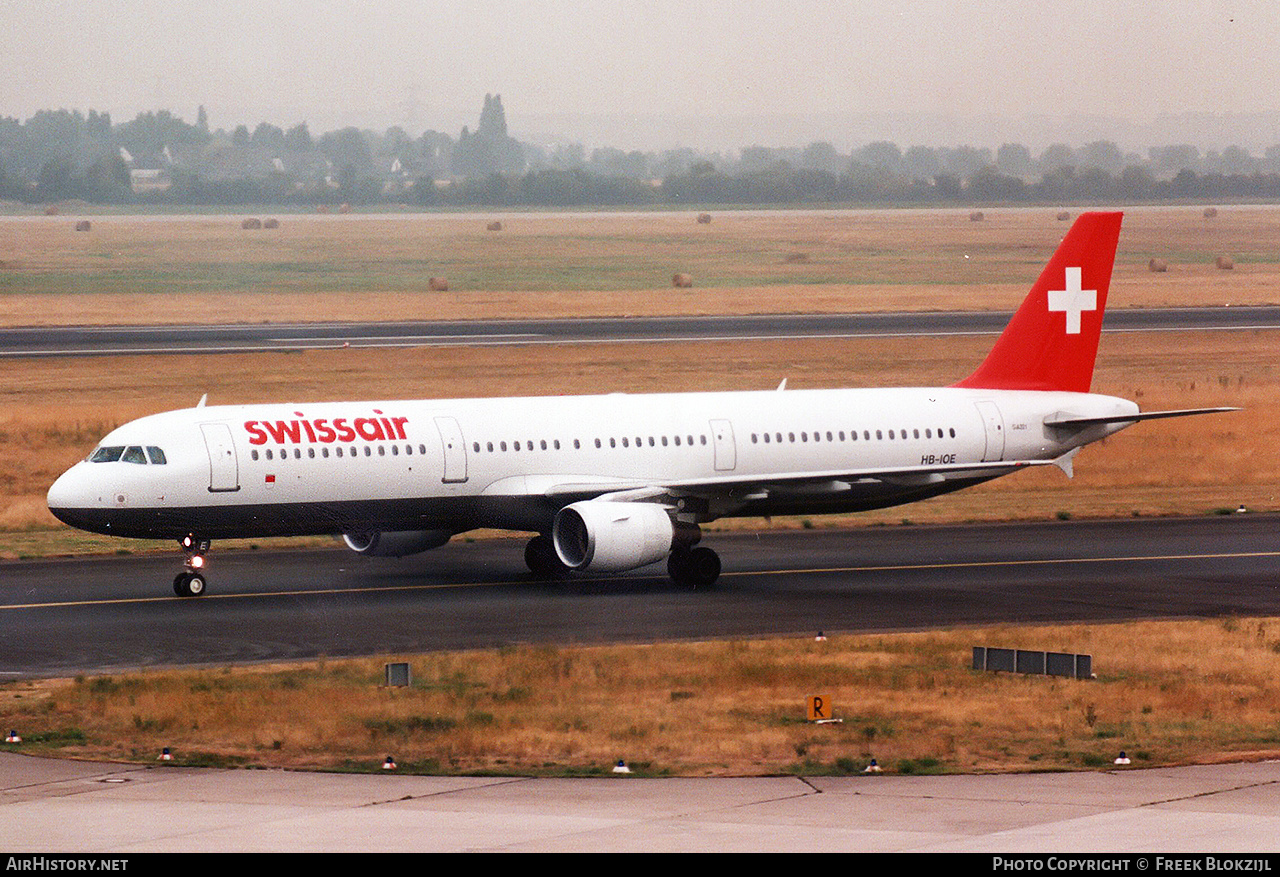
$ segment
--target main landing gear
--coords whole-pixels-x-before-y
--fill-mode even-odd
[[[721,562],[717,553],[710,548],[702,547],[689,548],[680,546],[673,549],[668,560],[668,573],[676,583],[695,590],[710,589],[718,579],[721,571]]]
[[[694,590],[710,589],[716,583],[721,571],[721,562],[717,552],[705,547],[691,547],[682,545],[673,549],[668,559],[668,572],[675,583]],[[549,579],[563,577],[570,571],[560,560],[551,537],[544,534],[532,538],[527,544],[525,550],[525,561],[530,570],[539,578]]]
[[[185,570],[174,578],[173,587],[175,594],[180,597],[193,597],[202,595],[206,588],[206,582],[201,572],[205,564],[205,554],[209,551],[211,544],[209,540],[197,538],[193,535],[189,534],[179,541],[185,556]]]
[[[527,544],[525,550],[525,561],[530,570],[539,578],[556,578],[564,575],[569,571],[558,557],[551,536],[543,534],[532,538]]]

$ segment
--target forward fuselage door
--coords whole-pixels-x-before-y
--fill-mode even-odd
[[[436,417],[435,422],[441,438],[444,457],[444,470],[442,479],[443,483],[461,483],[467,481],[467,459],[465,443],[459,424],[454,417]]]
[[[710,420],[714,449],[714,463],[716,471],[729,471],[736,469],[736,446],[731,422],[727,420]]]
[[[982,462],[999,461],[1003,459],[1005,444],[1005,435],[1003,431],[1003,419],[998,407],[993,401],[980,401],[975,403],[983,421],[986,441]]]
[[[208,423],[199,425],[205,441],[210,464],[210,492],[229,492],[239,490],[238,475],[238,461],[230,427],[224,423]]]

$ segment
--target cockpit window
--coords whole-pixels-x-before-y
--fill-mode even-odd
[[[111,462],[116,462],[120,459],[125,449],[123,446],[104,446],[96,449],[90,457],[89,461],[94,463]]]
[[[124,451],[121,457],[122,462],[141,464],[145,465],[147,460],[142,448],[137,446],[129,446]]]
[[[146,451],[152,464],[163,465],[168,463],[164,453],[160,448],[153,446],[147,446]]]

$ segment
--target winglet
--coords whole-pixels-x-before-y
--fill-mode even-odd
[[[1088,212],[1080,215],[982,364],[971,376],[955,384],[959,387],[994,389],[1089,391],[1123,214],[1119,212]]]

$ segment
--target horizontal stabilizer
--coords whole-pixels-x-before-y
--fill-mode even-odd
[[[1060,412],[1045,419],[1045,425],[1053,427],[1068,428],[1117,423],[1133,423],[1141,421],[1203,414],[1229,412],[1241,409],[1233,407],[1216,407],[1212,408],[1186,409],[1149,412],[1142,412],[1134,414],[1097,417],[1078,417],[1068,413]]]

